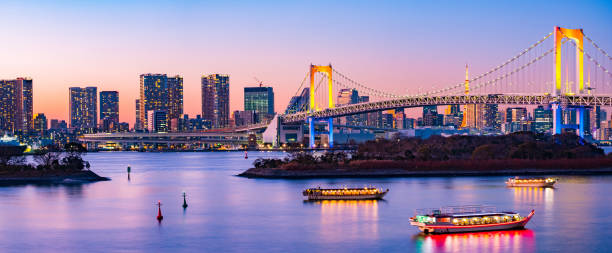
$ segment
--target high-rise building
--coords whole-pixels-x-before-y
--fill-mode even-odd
[[[509,133],[519,131],[524,131],[528,130],[527,127],[528,118],[527,117],[527,109],[523,107],[510,107],[506,109],[505,132]]]
[[[168,116],[169,120],[176,119],[180,118],[183,113],[183,77],[178,75],[172,76],[167,78],[168,92]]]
[[[553,123],[553,117],[552,110],[544,108],[543,106],[538,106],[538,107],[534,109],[534,131],[539,133],[543,133],[548,132],[552,129]]]
[[[285,114],[289,114],[308,110],[309,96],[309,88],[305,88],[301,91],[300,95],[294,96],[290,99],[288,106],[285,111]]]
[[[233,116],[235,122],[235,126],[240,126],[249,125],[253,124],[257,122],[257,115],[254,110],[253,112],[252,110],[246,111],[240,111],[236,110],[238,111],[234,111]]]
[[[23,106],[22,104],[23,110],[22,108],[24,120],[23,125],[21,129],[25,132],[31,130],[33,127],[33,82],[31,78],[25,78],[19,77],[21,78],[17,78],[17,83],[21,82],[22,90],[22,100]]]
[[[100,121],[102,126],[102,130],[106,132],[113,132],[118,129],[119,119],[119,95],[117,91],[100,91]]]
[[[36,134],[42,136],[44,136],[46,134],[48,127],[48,122],[46,116],[45,117],[44,113],[39,113],[35,115],[34,116],[33,125],[33,129]]]
[[[244,111],[253,111],[257,114],[258,118],[258,122],[262,122],[273,117],[274,113],[274,93],[272,87],[244,87]],[[238,122],[235,123],[238,125]]]
[[[479,128],[486,128],[490,130],[494,130],[497,131],[501,130],[501,121],[499,121],[499,114],[498,105],[496,104],[484,104],[482,112],[483,114],[481,118],[481,122],[478,127]]]
[[[356,89],[350,89],[344,88],[338,92],[336,105],[339,106],[359,103],[360,98]],[[358,115],[353,115],[349,116],[341,117],[336,120],[339,124],[348,125],[360,125],[360,123]]]
[[[18,78],[13,80],[0,80],[0,131],[13,133],[18,131],[26,133],[32,129],[33,122],[32,105],[32,80],[28,78]]]
[[[168,132],[168,127],[167,112],[164,110],[149,110],[147,113],[147,129],[149,132],[156,133],[163,133]]]
[[[214,74],[206,76],[202,76],[201,80],[202,94],[202,118],[211,121],[213,128],[221,128],[229,126],[229,86],[230,84],[228,75]]]
[[[437,106],[423,106],[423,117],[422,115],[423,126],[442,126],[443,124],[443,117],[442,115],[437,113]]]
[[[84,87],[86,88],[75,87],[69,88],[70,96],[69,111],[70,109],[70,127],[82,133],[93,133],[97,127],[97,87]]]
[[[144,130],[143,127],[140,116],[140,99],[136,99],[135,102],[135,113],[136,111],[135,119],[134,130],[136,131],[140,131]]]
[[[139,112],[140,124],[143,126],[149,126],[147,119],[149,111],[161,110],[167,112],[168,108],[168,79],[166,74],[140,74],[140,97]],[[140,127],[139,129],[144,129],[144,127]]]

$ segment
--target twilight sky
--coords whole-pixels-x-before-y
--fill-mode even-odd
[[[25,1],[1,0],[0,22],[4,36],[0,43],[0,79],[11,79],[22,75],[34,78],[34,113],[44,113],[50,118],[68,118],[68,86],[97,86],[99,91],[116,89],[120,95],[120,121],[134,122],[134,103],[139,91],[139,73],[156,73],[179,74],[184,76],[185,112],[193,116],[201,113],[200,78],[202,74],[221,73],[230,75],[231,91],[231,110],[243,110],[242,87],[256,85],[255,77],[271,85],[276,93],[276,111],[282,111],[306,74],[309,64],[333,64],[336,69],[365,84],[402,94],[409,90],[445,87],[463,81],[465,63],[470,63],[470,73],[480,73],[506,60],[550,32],[555,25],[571,28],[581,28],[605,50],[612,51],[612,1],[606,1],[281,1],[132,1],[128,0],[72,1]]]

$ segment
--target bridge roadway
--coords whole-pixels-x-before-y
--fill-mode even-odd
[[[174,144],[179,143],[213,143],[236,144],[249,144],[248,134],[234,133],[211,133],[207,132],[195,133],[140,133],[130,132],[128,133],[107,133],[85,134],[81,137],[79,137],[79,141],[92,143],[99,142],[131,143],[170,143]]]
[[[291,123],[305,121],[309,117],[320,119],[325,118],[332,118],[364,113],[402,108],[419,107],[431,105],[452,105],[483,104],[535,105],[540,105],[561,104],[562,107],[575,106],[612,106],[612,96],[590,95],[561,96],[541,95],[509,95],[497,94],[495,95],[466,95],[444,96],[418,97],[411,97],[389,100],[346,105],[314,112],[302,112],[291,114],[281,115],[282,123]]]

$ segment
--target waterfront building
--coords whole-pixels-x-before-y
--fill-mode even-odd
[[[357,89],[349,89],[345,88],[339,90],[337,97],[336,105],[339,106],[359,103],[360,99]],[[341,117],[337,119],[338,124],[347,125],[360,125],[361,123],[359,119],[358,115],[352,115],[350,116]]]
[[[160,133],[164,133],[168,132],[168,128],[167,111],[163,110],[149,110],[147,113],[147,129],[149,132]]]
[[[294,96],[290,99],[288,106],[285,111],[285,114],[290,114],[307,110],[309,108],[307,108],[309,100],[309,88],[305,88],[301,91],[300,95]]]
[[[65,120],[51,119],[50,124],[49,130],[53,130],[62,131],[64,132],[67,131],[68,126]]]
[[[500,131],[501,129],[501,121],[499,121],[499,114],[498,105],[496,104],[485,104],[483,107],[483,112],[482,110],[483,116],[481,117],[482,123],[478,125],[480,126],[477,128],[481,129],[484,128],[490,130],[496,131]]]
[[[135,119],[134,130],[137,131],[142,131],[143,129],[143,125],[141,121],[140,120],[140,99],[136,99],[135,102],[135,110],[136,114],[135,115]]]
[[[407,128],[406,125],[406,116],[403,108],[401,109],[396,109],[395,111],[394,118],[395,128],[398,129],[403,129]]]
[[[552,128],[553,121],[553,117],[552,110],[545,108],[542,106],[538,106],[538,107],[534,109],[534,131],[539,133],[543,133],[550,132]]]
[[[523,107],[510,107],[506,108],[505,133],[510,133],[518,131],[524,131],[528,130],[527,124],[528,120],[527,113],[527,109]]]
[[[18,77],[17,80],[18,83],[21,83],[22,91],[22,112],[24,120],[21,129],[23,132],[27,132],[33,128],[33,82],[31,78]]]
[[[178,75],[172,76],[167,78],[168,92],[168,116],[169,120],[178,119],[183,113],[183,77]]]
[[[235,126],[242,126],[254,124],[258,122],[258,118],[259,114],[254,111],[250,110],[246,111],[241,111],[238,110],[234,111],[233,116],[235,122]]]
[[[211,121],[214,128],[221,128],[229,126],[229,86],[230,84],[228,75],[214,74],[206,76],[202,76],[201,80],[202,96],[202,118]]]
[[[168,79],[166,74],[149,74],[140,74],[140,86],[139,113],[139,121],[140,127],[136,129],[144,129],[144,126],[149,126],[147,119],[149,111],[168,111]]]
[[[422,125],[425,126],[442,126],[443,124],[443,116],[437,112],[437,106],[423,106],[422,111],[423,109],[422,120]]]
[[[415,127],[415,119],[413,118],[406,118],[404,123],[405,127],[405,129],[414,129]]]
[[[27,133],[28,131],[32,129],[33,122],[32,105],[32,80],[28,78],[19,78],[11,80],[0,80],[0,131],[12,133],[17,132]]]
[[[33,125],[33,129],[36,134],[40,136],[45,136],[48,129],[48,122],[46,117],[44,113],[39,113],[35,115],[34,116]]]
[[[70,127],[80,133],[93,133],[97,127],[97,87],[84,87],[86,88],[75,87],[69,88],[70,101],[69,105],[70,117]]]
[[[387,128],[391,129],[394,128],[394,122],[395,124],[394,116],[394,112],[392,111],[386,111],[382,113],[382,128]]]
[[[252,111],[257,114],[259,118],[257,122],[263,122],[264,120],[271,119],[275,113],[274,110],[274,93],[272,87],[244,87],[244,111]]]
[[[130,128],[129,127],[129,123],[125,122],[120,122],[118,125],[117,132],[129,132]]]
[[[119,95],[117,91],[100,91],[100,114],[101,130],[104,132],[114,132],[118,128],[119,120]]]

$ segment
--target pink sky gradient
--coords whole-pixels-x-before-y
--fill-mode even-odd
[[[120,120],[134,124],[134,102],[139,92],[139,73],[157,73],[178,74],[184,76],[185,112],[191,116],[201,113],[200,76],[215,73],[230,74],[231,110],[243,110],[243,87],[255,85],[254,76],[272,86],[276,95],[276,112],[282,112],[307,72],[309,63],[322,64],[332,63],[337,70],[365,84],[400,94],[409,90],[445,87],[463,81],[464,63],[469,62],[471,73],[480,73],[504,61],[551,31],[555,25],[581,27],[605,49],[612,50],[612,36],[609,32],[612,24],[610,3],[586,2],[579,5],[558,3],[555,7],[545,3],[518,2],[495,4],[488,2],[461,5],[452,1],[435,4],[356,1],[341,3],[316,2],[293,3],[277,2],[201,3],[189,1],[179,4],[171,2],[107,1],[103,3],[86,3],[67,1],[51,4],[44,2],[26,4],[9,1],[3,8],[0,23],[5,24],[0,49],[0,79],[10,79],[20,76],[31,76],[34,81],[34,113],[45,113],[48,118],[68,119],[68,86],[98,86],[98,91],[118,90],[120,98]],[[529,3],[530,9],[521,8]]]

